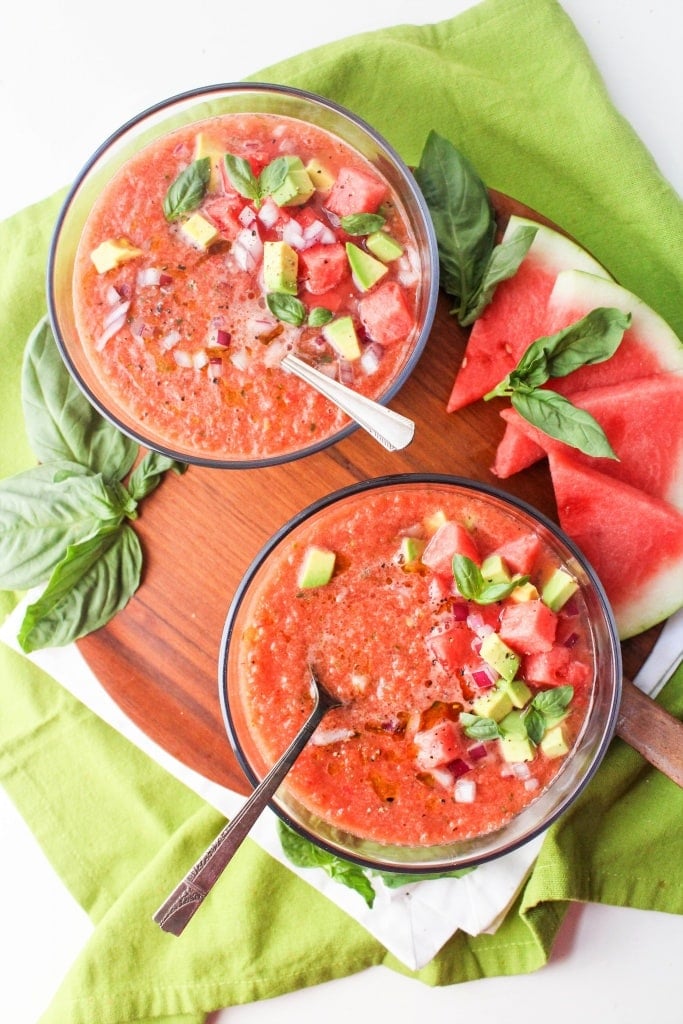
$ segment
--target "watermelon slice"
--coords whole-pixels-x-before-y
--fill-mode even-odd
[[[528,219],[512,215],[502,238],[506,241],[519,226],[530,225],[538,229],[533,242],[514,276],[498,285],[491,302],[472,327],[461,366],[457,373],[447,407],[448,412],[453,412],[481,398],[512,370],[529,344],[543,335],[548,300],[559,272],[568,268],[577,268],[597,276],[610,277],[599,263],[577,244],[558,232]]]
[[[613,609],[619,635],[622,640],[640,633],[664,620],[683,605],[683,515],[673,506],[630,485],[584,465],[562,453],[551,451],[548,455],[560,526],[582,551],[599,577]]]
[[[683,511],[683,374],[660,374],[574,393],[570,396],[572,403],[590,413],[602,427],[619,460],[591,457],[550,437],[528,423],[512,408],[500,412],[511,434],[530,446],[525,459],[528,465],[529,451],[543,457],[549,451],[564,453],[574,460],[668,502]],[[518,459],[523,446],[517,446]]]

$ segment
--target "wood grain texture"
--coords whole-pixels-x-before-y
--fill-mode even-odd
[[[222,720],[218,687],[218,659],[225,617],[239,581],[255,555],[274,532],[303,507],[334,490],[360,480],[403,472],[441,472],[494,485],[530,503],[557,523],[557,517],[547,465],[544,461],[502,483],[489,471],[504,425],[498,414],[503,402],[479,402],[450,416],[445,409],[455,373],[463,355],[467,335],[450,315],[448,300],[441,295],[432,333],[413,375],[392,402],[392,407],[416,421],[415,441],[404,451],[389,454],[360,429],[328,450],[287,465],[254,470],[215,470],[193,466],[181,477],[169,474],[159,488],[144,501],[136,528],[144,549],[144,579],[135,597],[108,625],[79,641],[80,650],[102,684],[128,717],[165,750],[208,778],[245,793],[250,788],[232,752]],[[649,651],[659,631],[655,628],[623,645],[625,673],[633,676]],[[512,212],[545,220],[523,206],[492,192],[501,231]]]

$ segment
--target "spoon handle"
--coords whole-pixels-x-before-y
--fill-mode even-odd
[[[299,755],[330,705],[323,700],[318,699],[309,718],[284,753],[254,790],[243,806],[233,817],[152,917],[163,930],[179,936],[240,846]]]
[[[289,352],[283,359],[281,365],[311,385],[333,402],[389,451],[395,451],[407,447],[413,440],[415,425],[412,420],[356,392],[319,371]]]

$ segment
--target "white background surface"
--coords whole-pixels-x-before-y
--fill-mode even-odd
[[[2,54],[0,62],[0,219],[68,184],[96,146],[140,109],[195,85],[236,80],[274,62],[338,37],[403,22],[424,23],[451,17],[473,4],[468,0],[354,0],[333,8],[320,0],[295,0],[296,17],[283,1],[263,0],[256,4],[123,0],[109,6],[74,0],[4,3],[0,19]],[[487,980],[436,990],[381,968],[265,1003],[221,1011],[211,1024],[340,1022],[355,1018],[363,1024],[379,1013],[399,1024],[411,1024],[422,1016],[433,1024],[472,1019],[520,1024],[536,1017],[562,1024],[584,1019],[604,1024],[655,1021],[659,1024],[682,1024],[680,969],[683,946],[683,919],[677,916],[589,905],[570,909],[549,965],[533,975]],[[588,45],[618,109],[628,118],[673,185],[683,194],[683,64],[680,53],[683,36],[683,4],[675,0],[561,0]],[[0,1019],[11,1024],[33,1024],[48,1005],[50,998],[90,933],[90,922],[64,889],[18,814],[0,789],[0,876],[3,880],[0,922]]]

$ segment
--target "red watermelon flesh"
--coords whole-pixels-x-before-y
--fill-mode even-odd
[[[671,505],[560,453],[550,452],[549,461],[560,526],[581,550],[599,577],[613,609],[619,635],[622,640],[640,633],[666,619],[683,605],[683,515]]]
[[[577,267],[597,276],[607,273],[586,251],[562,234],[528,219],[511,216],[502,239],[507,240],[519,226],[532,225],[538,229],[532,244],[514,276],[498,285],[491,302],[472,327],[461,366],[458,370],[446,410],[452,413],[481,398],[501,381],[516,365],[521,355],[532,341],[542,335],[548,300],[559,272],[563,269]]]
[[[631,323],[614,355],[604,362],[580,368],[566,377],[553,379],[549,386],[566,396],[573,392],[668,372],[683,373],[683,345],[666,322],[650,307],[632,293],[615,282],[582,271],[568,270],[558,275],[548,302],[543,334],[551,335],[577,321],[597,307],[614,307],[632,315]]]
[[[500,412],[510,432],[527,440],[533,451],[538,451],[541,458],[548,451],[563,453],[574,460],[668,502],[683,512],[683,378],[677,374],[661,374],[653,376],[571,394],[572,403],[590,413],[602,427],[619,460],[591,457],[556,440],[529,424],[512,408]]]

